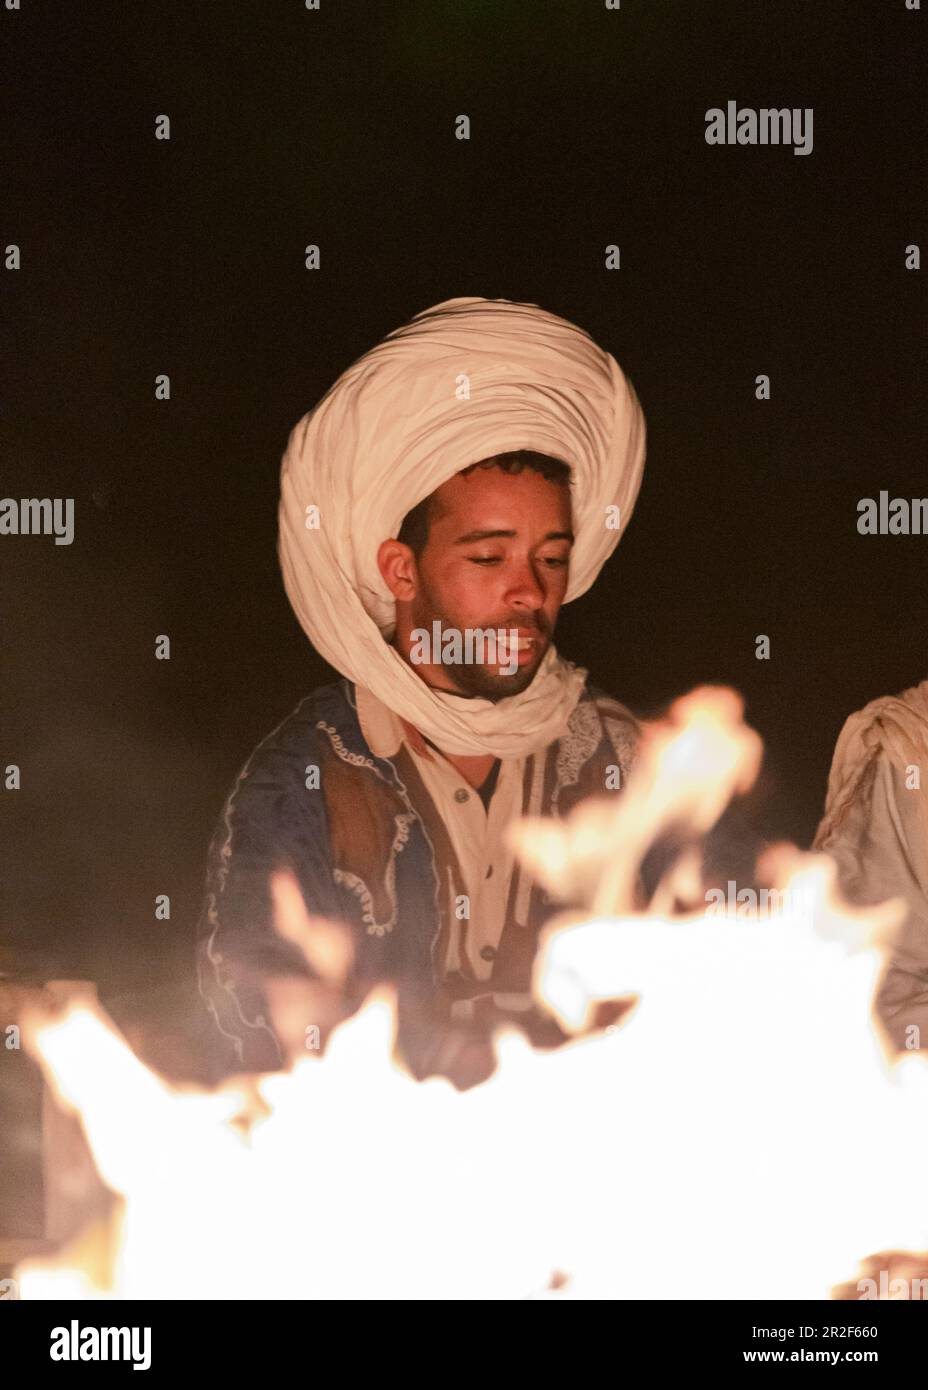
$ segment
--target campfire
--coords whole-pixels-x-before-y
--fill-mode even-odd
[[[702,690],[680,701],[649,732],[623,795],[585,803],[567,819],[513,826],[513,848],[564,909],[551,918],[536,964],[534,994],[572,1038],[557,1050],[537,1051],[514,1029],[496,1035],[497,1068],[486,1082],[461,1092],[442,1077],[417,1082],[394,1057],[395,1000],[383,989],[333,1031],[322,1055],[304,1050],[279,1074],[237,1079],[211,1092],[168,1085],[140,1062],[97,1008],[75,1003],[59,1016],[26,1018],[24,1035],[61,1104],[78,1112],[100,1175],[114,1195],[112,1211],[51,1259],[21,1264],[16,1273],[22,1298],[640,1298],[827,1299],[873,1251],[926,1249],[928,1226],[920,1163],[928,1137],[928,1066],[920,1053],[893,1058],[870,1015],[884,934],[899,919],[901,904],[855,912],[837,901],[831,862],[781,845],[762,857],[757,874],[773,892],[765,913],[709,904],[698,845],[733,797],[751,788],[762,750],[731,691]],[[292,881],[276,884],[280,926],[334,973],[342,968],[338,929],[312,921]],[[644,903],[640,871],[646,854],[671,831],[682,846]],[[602,1003],[629,1000],[618,1022],[599,1027]]]

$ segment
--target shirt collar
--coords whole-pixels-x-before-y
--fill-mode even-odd
[[[421,732],[387,706],[367,688],[356,684],[357,714],[362,733],[372,752],[379,757],[390,757],[396,754],[404,740],[419,754],[432,761],[432,755]]]

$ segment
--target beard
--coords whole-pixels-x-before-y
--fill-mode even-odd
[[[523,665],[518,665],[512,674],[505,674],[492,664],[485,663],[445,662],[443,666],[462,693],[470,697],[482,697],[495,703],[503,699],[520,693],[530,685],[547,650],[548,642],[539,635],[540,646],[533,650],[531,658]],[[479,626],[509,628],[507,624],[487,624]],[[508,668],[511,663],[507,661],[504,665]]]
[[[484,698],[494,703],[522,692],[531,684],[550,645],[551,632],[544,614],[513,616],[500,620],[462,624],[441,611],[423,594],[422,610],[416,614],[415,625],[431,633],[433,622],[440,622],[442,632],[455,629],[463,634],[469,628],[508,632],[512,627],[530,630],[537,642],[529,658],[509,675],[499,670],[501,663],[507,670],[512,666],[509,659],[502,663],[451,661],[443,661],[439,664],[456,688],[453,692],[471,698]]]

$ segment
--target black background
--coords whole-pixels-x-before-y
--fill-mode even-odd
[[[787,1361],[793,1353],[841,1355],[842,1371],[849,1358],[876,1354],[880,1368],[904,1374],[921,1351],[922,1312],[907,1313],[908,1301],[843,1301],[830,1304],[809,1300],[756,1300],[747,1305],[688,1300],[669,1272],[667,1281],[679,1296],[672,1300],[637,1300],[627,1314],[615,1307],[612,1317],[620,1322],[624,1346],[666,1368],[688,1373],[696,1360],[743,1371],[746,1355],[783,1354]],[[99,1316],[86,1302],[57,1302],[51,1314],[46,1303],[24,1301],[8,1311],[4,1345],[15,1349],[27,1370],[48,1364],[52,1337],[61,1344],[56,1328],[69,1328],[73,1318],[81,1331],[91,1326],[150,1328],[151,1363],[144,1381],[170,1376],[174,1380],[189,1367],[192,1348],[208,1351],[211,1375],[266,1380],[270,1357],[306,1337],[303,1330],[315,1305],[305,1302],[248,1299],[246,1294],[240,1301],[112,1300]],[[131,1362],[69,1361],[63,1375],[134,1376]],[[546,1349],[543,1357],[530,1352],[525,1362],[530,1374],[551,1369],[551,1352]],[[380,1372],[372,1356],[369,1362],[363,1349],[359,1367],[362,1374]],[[799,1334],[804,1326],[815,1328],[818,1335],[803,1341]],[[869,1336],[852,1336],[855,1328],[868,1329]],[[790,1333],[787,1338],[768,1334],[780,1330]]]
[[[276,559],[277,470],[290,428],[357,356],[424,307],[469,294],[534,302],[579,324],[617,358],[636,386],[650,426],[644,486],[626,537],[591,592],[562,611],[556,644],[611,693],[645,715],[702,681],[733,684],[769,751],[752,813],[765,836],[811,841],[836,733],[851,710],[924,678],[926,537],[857,535],[859,498],[926,494],[924,272],[905,271],[905,245],[925,242],[925,20],[898,0],[625,0],[614,13],[595,0],[423,0],[419,3],[208,3],[23,3],[20,12],[0,11],[4,47],[2,244],[21,246],[22,270],[2,274],[7,359],[0,403],[3,496],[75,498],[75,541],[3,536],[0,763],[22,766],[22,790],[1,792],[0,968],[93,978],[117,997],[189,980],[207,843],[228,786],[254,745],[331,671],[311,650],[285,600]],[[814,149],[707,146],[704,112],[726,105],[814,108]],[[172,920],[155,922],[154,898],[170,893]],[[154,400],[156,374],[171,375],[171,402]],[[306,244],[321,245],[321,270],[304,269]],[[755,400],[757,374],[772,377],[772,400]],[[155,660],[155,636],[171,636],[171,661]],[[607,244],[621,246],[621,271],[604,269]],[[754,659],[758,633],[771,636],[772,660]],[[171,141],[153,138],[158,114],[171,116]],[[458,114],[470,115],[471,140],[454,138]]]

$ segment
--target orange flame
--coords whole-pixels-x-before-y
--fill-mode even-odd
[[[702,834],[756,777],[762,749],[732,691],[699,691],[674,705],[666,722],[652,727],[624,796],[584,805],[565,821],[520,823],[512,843],[549,890],[584,906],[554,919],[534,972],[536,997],[574,1034],[587,1028],[598,1001],[637,996],[637,1007],[621,1026],[579,1037],[556,1051],[536,1052],[512,1029],[496,1034],[497,1069],[489,1081],[461,1094],[441,1078],[418,1083],[391,1059],[396,1004],[384,991],[332,1029],[324,1057],[294,1060],[287,1071],[230,1084],[212,1093],[170,1088],[141,1066],[98,1012],[76,1007],[58,1021],[33,1021],[31,1044],[61,1098],[79,1112],[102,1177],[125,1201],[111,1272],[78,1251],[18,1270],[23,1297],[506,1298],[515,1297],[824,1298],[865,1251],[928,1245],[919,1156],[928,1138],[928,1068],[920,1055],[892,1062],[868,1020],[879,958],[875,934],[898,917],[899,904],[853,914],[835,900],[831,861],[778,848],[766,866],[781,889],[801,891],[811,911],[798,911],[789,892],[768,919],[749,921],[703,911],[672,920],[656,905],[636,913],[638,868],[657,834],[679,821]],[[337,986],[351,962],[340,929],[308,919],[297,889],[284,882],[274,887],[283,930],[304,945],[324,983]],[[696,874],[692,857],[674,873]],[[887,1181],[886,1153],[899,1156]]]

